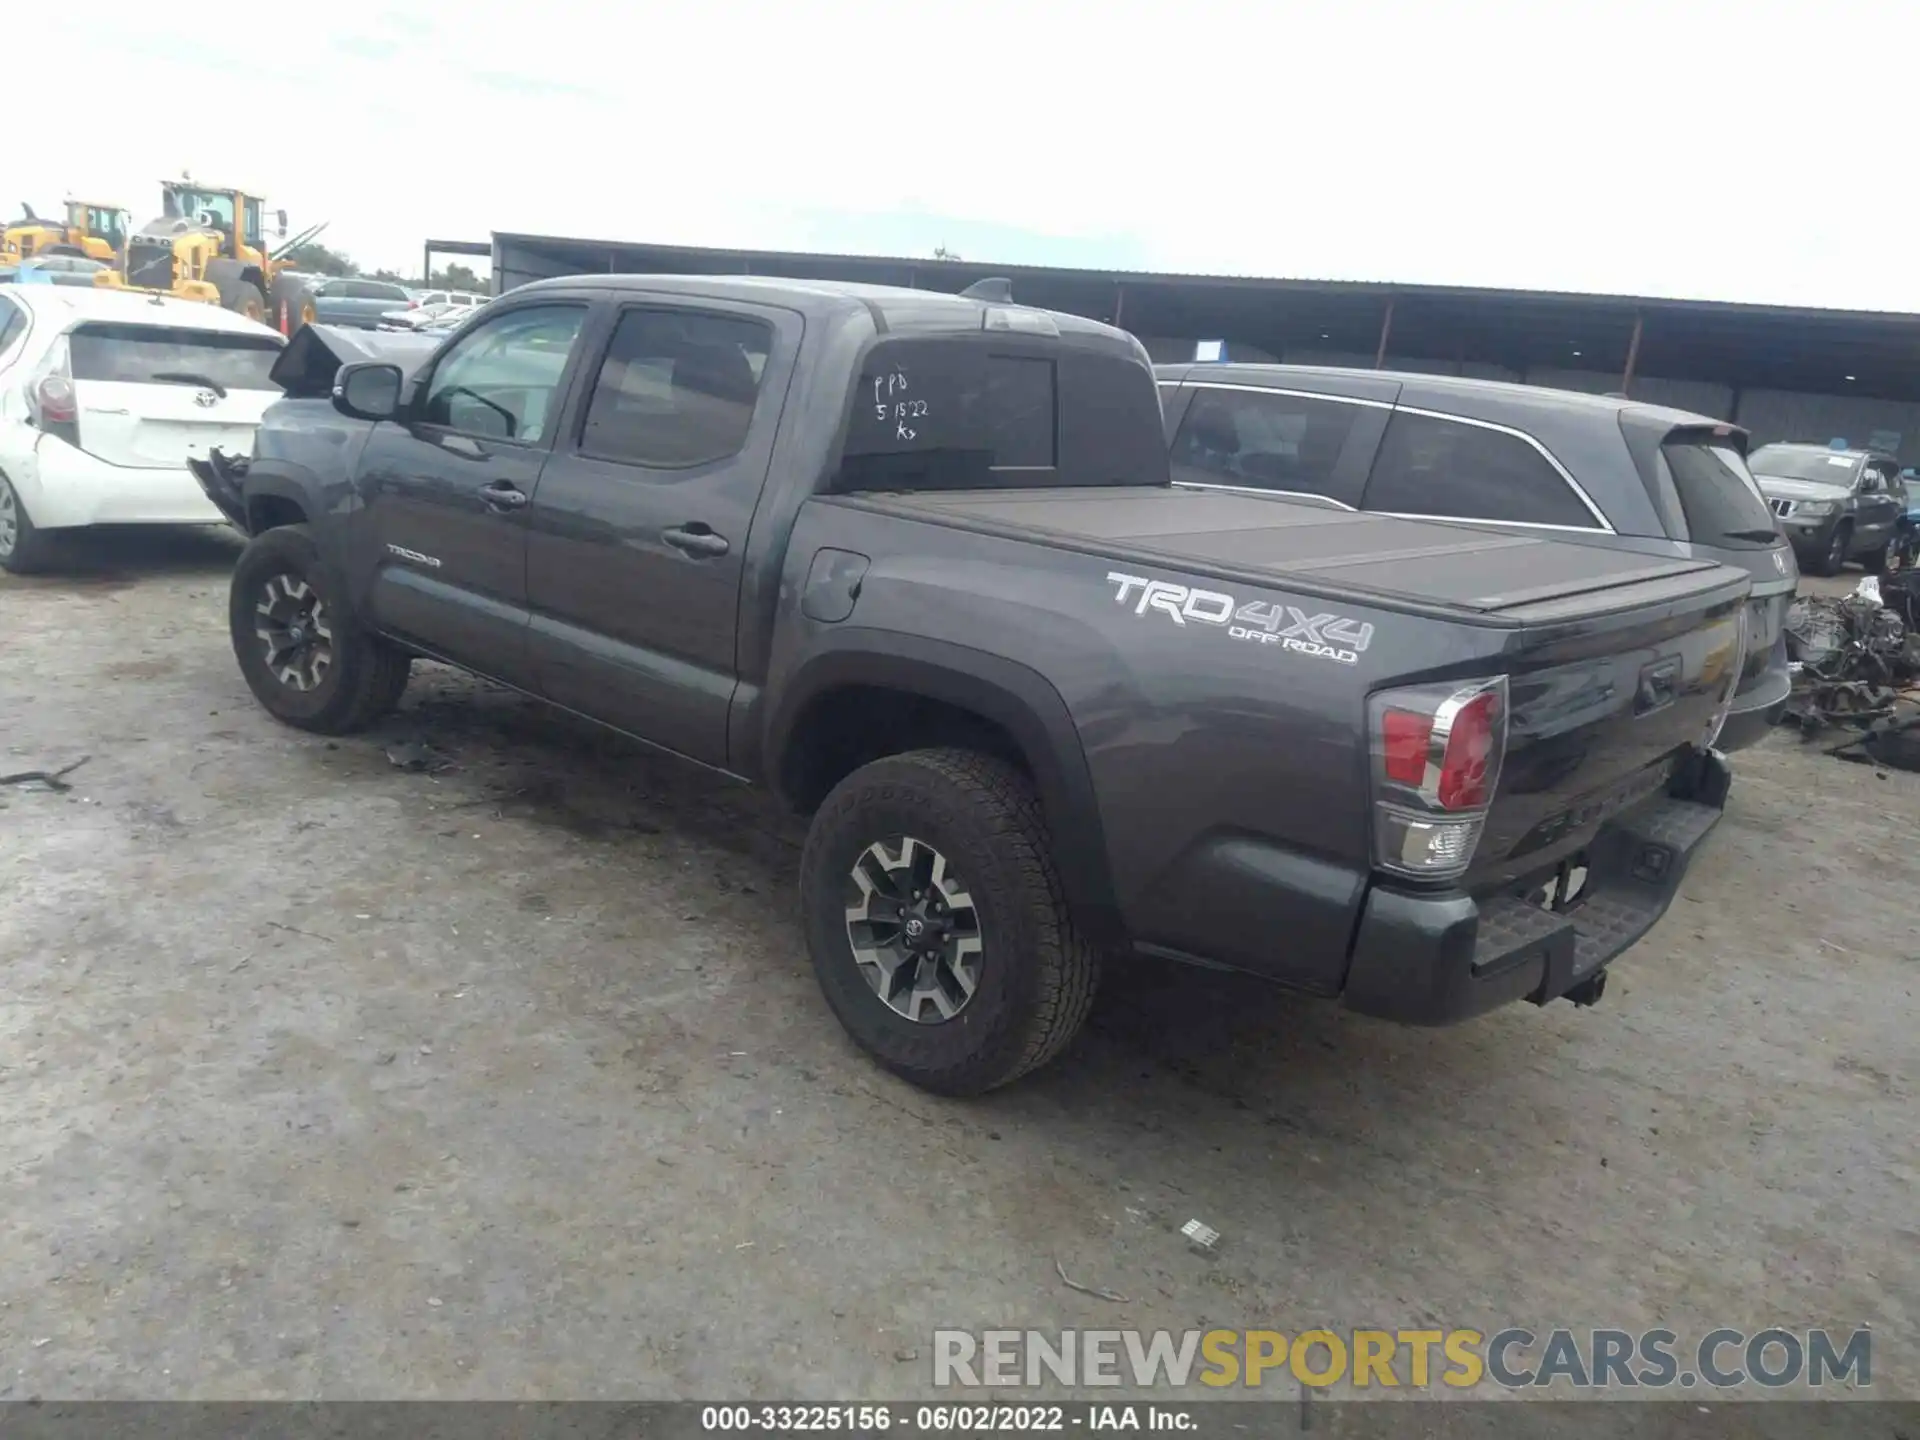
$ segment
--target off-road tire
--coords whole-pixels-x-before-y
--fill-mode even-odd
[[[0,554],[0,568],[15,574],[33,574],[44,570],[51,561],[54,544],[48,535],[34,526],[23,501],[4,474],[0,474],[1,507],[11,501],[10,511],[13,523],[13,542],[11,548]]]
[[[230,586],[229,613],[231,642],[242,673],[257,700],[274,717],[294,727],[322,734],[345,734],[363,729],[395,707],[408,681],[412,656],[363,628],[350,611],[344,579],[321,556],[306,524],[272,528],[253,538],[237,561]],[[284,684],[268,667],[265,649],[256,631],[257,605],[267,582],[279,575],[295,577],[314,589],[326,606],[331,635],[332,660],[316,689],[301,691]]]
[[[1815,574],[1821,576],[1832,576],[1840,574],[1844,569],[1850,555],[1853,530],[1850,522],[1842,520],[1838,525],[1826,551],[1808,567]]]
[[[241,281],[234,284],[229,295],[223,299],[224,308],[230,309],[262,324],[268,323],[266,300],[259,287],[249,281]]]
[[[1008,1083],[1056,1056],[1078,1032],[1092,1007],[1099,974],[1099,952],[1075,930],[1051,856],[1050,837],[1035,790],[1023,774],[1002,760],[965,749],[943,748],[905,752],[866,765],[835,786],[812,819],[801,862],[801,896],[809,950],[825,998],[855,1041],[886,1067],[924,1089],[952,1096],[974,1096]],[[852,866],[869,845],[906,833],[939,850],[963,877],[979,913],[982,948],[977,988],[957,1014],[940,1023],[917,1023],[893,1011],[877,994],[855,961],[845,918]]]

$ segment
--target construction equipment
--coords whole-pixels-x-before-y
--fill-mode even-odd
[[[41,255],[76,255],[117,266],[131,224],[128,209],[96,202],[68,199],[65,205],[65,223],[37,216],[31,205],[22,204],[23,217],[0,230],[0,264],[14,264]]]
[[[163,214],[128,238],[123,275],[127,286],[216,304],[267,324],[269,317],[302,312],[305,297],[280,294],[284,257],[326,229],[323,221],[269,251],[265,239],[265,213],[262,200],[243,191],[208,185],[187,178],[162,182]],[[286,213],[277,211],[278,233],[285,234]]]

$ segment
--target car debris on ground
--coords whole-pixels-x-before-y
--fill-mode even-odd
[[[86,763],[92,757],[84,756],[57,770],[28,770],[0,776],[0,787],[6,786],[36,784],[47,790],[64,793],[72,788],[65,778]]]
[[[1788,612],[1785,629],[1794,687],[1784,719],[1811,741],[1838,729],[1849,733],[1827,752],[1845,759],[1920,770],[1920,571],[1906,570],[1896,574],[1865,577],[1851,594],[1835,599],[1801,595]]]

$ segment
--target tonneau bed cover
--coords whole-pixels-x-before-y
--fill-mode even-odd
[[[1579,544],[1575,535],[1563,537],[1358,513],[1280,498],[1191,489],[1127,487],[859,494],[834,500],[1095,553],[1262,584],[1388,601],[1401,608],[1469,612],[1494,625],[1551,622],[1562,612],[1591,615],[1611,609],[1606,591],[1617,591],[1620,609],[1681,600],[1745,578],[1709,560],[1662,558]]]

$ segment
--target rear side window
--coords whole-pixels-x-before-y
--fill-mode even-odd
[[[4,354],[24,332],[26,324],[24,311],[4,297],[0,297],[0,356]]]
[[[623,313],[600,369],[587,410],[581,442],[583,455],[662,469],[685,468],[727,459],[744,446],[756,405],[760,377],[772,344],[773,328],[764,321],[738,316],[663,309],[634,309]]]
[[[284,343],[276,336],[114,323],[91,323],[76,328],[69,337],[70,364],[75,381],[193,385],[231,390],[278,390],[269,375]]]
[[[1396,411],[1390,420],[1365,493],[1365,509],[1414,515],[1598,529],[1593,515],[1554,466],[1534,446],[1516,435],[1460,421]]]
[[[1170,456],[1175,482],[1252,487],[1320,495],[1334,495],[1334,470],[1361,411],[1357,406],[1290,395],[1200,388],[1195,391]]]
[[[1673,480],[1691,541],[1740,548],[1765,548],[1774,545],[1778,538],[1772,514],[1739,449],[1713,438],[1668,437],[1660,451]]]

